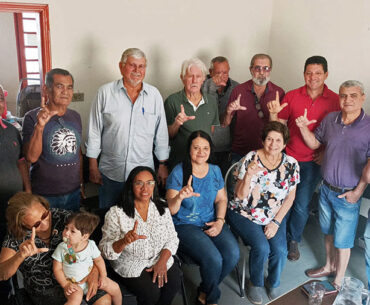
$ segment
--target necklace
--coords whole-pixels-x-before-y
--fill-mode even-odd
[[[270,167],[270,169],[275,169],[279,162],[280,162],[281,158],[281,153],[279,153],[279,155],[276,161],[273,163],[269,161],[264,151],[263,150],[264,159],[269,163]]]

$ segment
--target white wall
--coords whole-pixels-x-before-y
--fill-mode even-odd
[[[197,55],[207,63],[211,58],[218,55],[225,55],[231,60],[231,76],[240,82],[250,78],[248,67],[251,56],[258,52],[267,52],[273,57],[274,65],[272,80],[287,90],[303,85],[303,63],[308,56],[319,54],[328,58],[330,72],[327,84],[336,92],[340,83],[348,79],[360,79],[370,91],[370,0],[338,0],[334,1],[316,0],[262,0],[258,1],[246,0],[223,1],[219,0],[189,0],[185,1],[167,0],[146,1],[142,0],[129,0],[81,1],[65,0],[61,1],[40,0],[36,2],[49,4],[51,41],[52,66],[69,69],[74,74],[76,91],[85,92],[85,103],[74,103],[71,107],[79,111],[86,127],[91,101],[100,85],[120,77],[118,64],[122,51],[129,47],[139,47],[145,51],[149,60],[146,81],[158,87],[164,98],[181,88],[179,73],[181,62],[185,59]],[[368,101],[365,107],[370,113],[370,106]]]
[[[19,79],[17,55],[15,35],[13,13],[0,13],[0,84],[8,91],[7,102],[7,107],[14,115],[16,112],[16,101]]]

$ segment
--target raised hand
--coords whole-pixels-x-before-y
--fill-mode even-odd
[[[296,119],[296,125],[300,128],[302,128],[310,125],[317,122],[317,120],[308,120],[307,115],[307,110],[305,107],[304,115],[297,118]]]
[[[242,110],[242,111],[247,110],[247,108],[243,106],[240,105],[240,102],[241,94],[239,94],[236,100],[230,103],[227,108],[227,113],[231,114],[231,113],[235,111]]]
[[[176,117],[175,120],[179,125],[183,125],[186,122],[190,120],[194,120],[195,118],[195,116],[187,116],[184,109],[184,107],[181,103],[180,108],[181,110]]]
[[[139,239],[144,239],[148,238],[144,235],[138,235],[137,233],[138,221],[136,220],[134,224],[134,225],[133,229],[126,233],[126,234],[123,239],[124,243],[127,245],[133,242],[134,242]]]
[[[37,248],[35,244],[36,229],[33,226],[32,230],[31,237],[30,239],[24,241],[19,247],[19,251],[21,255],[24,259],[28,257],[32,256],[39,253],[48,252],[49,249],[47,248]]]
[[[247,168],[247,172],[245,176],[245,177],[247,176],[251,177],[262,171],[263,171],[267,170],[263,167],[259,167],[258,164],[257,159],[258,153],[257,151],[252,160],[249,164]]]
[[[41,99],[41,108],[38,113],[37,116],[37,122],[39,126],[44,127],[52,117],[58,113],[59,112],[55,110],[51,111],[48,109],[45,103],[45,99],[43,96]]]
[[[267,107],[270,113],[270,114],[274,114],[276,115],[284,108],[289,104],[285,103],[281,105],[280,104],[280,100],[279,93],[280,92],[276,91],[276,95],[275,100],[273,100],[267,103]]]
[[[184,186],[180,191],[178,195],[180,200],[182,201],[183,199],[193,197],[200,197],[200,194],[198,193],[193,192],[193,189],[191,185],[192,181],[192,175],[190,175],[187,185]]]
[[[213,82],[214,82],[217,87],[222,87],[226,86],[227,82],[227,77],[225,81],[225,77],[220,73],[216,73],[218,74],[214,74],[212,77]]]

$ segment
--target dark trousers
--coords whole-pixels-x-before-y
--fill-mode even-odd
[[[181,270],[175,262],[167,272],[167,276],[168,282],[164,284],[163,288],[158,288],[158,283],[153,283],[152,280],[153,276],[153,272],[148,272],[144,269],[139,277],[133,278],[121,278],[121,281],[124,286],[134,294],[136,295],[137,299],[138,305],[170,305],[177,292],[181,289]]]

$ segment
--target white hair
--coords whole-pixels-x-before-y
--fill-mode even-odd
[[[126,62],[128,57],[132,56],[133,57],[137,59],[139,59],[143,58],[147,61],[145,54],[143,51],[137,48],[129,48],[124,51],[121,57],[121,61],[124,65]]]
[[[207,73],[207,69],[204,63],[198,58],[192,58],[190,59],[184,60],[181,67],[181,77],[184,77],[189,69],[193,66],[197,66],[202,72],[203,76],[206,77]]]
[[[358,87],[360,90],[361,94],[364,94],[365,92],[364,86],[360,81],[354,80],[347,80],[340,85],[339,90],[340,92],[341,88],[343,88]]]

